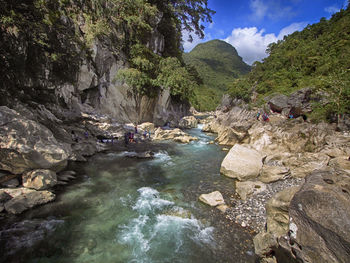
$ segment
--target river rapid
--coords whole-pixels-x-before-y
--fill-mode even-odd
[[[139,159],[126,157],[133,149],[122,151],[112,151],[94,156],[85,164],[77,165],[80,175],[78,179],[58,194],[56,201],[25,213],[17,223],[13,222],[0,232],[1,244],[2,262],[59,263],[97,263],[138,262],[142,263],[165,262],[255,262],[251,233],[227,220],[219,210],[198,202],[199,195],[217,190],[222,192],[227,204],[234,200],[233,194],[234,184],[232,180],[219,174],[220,165],[226,153],[221,150],[220,146],[208,143],[215,138],[210,135],[202,133],[199,128],[187,131],[200,139],[189,144],[179,144],[171,142],[145,144],[145,150],[155,151],[155,159]]]

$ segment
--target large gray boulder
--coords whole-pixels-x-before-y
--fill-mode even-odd
[[[56,195],[51,192],[47,191],[38,191],[30,189],[24,188],[18,188],[14,189],[6,189],[5,192],[13,198],[4,204],[5,209],[8,213],[15,214],[19,214],[33,207],[53,201]]]
[[[258,177],[261,171],[263,165],[262,161],[263,157],[258,151],[249,148],[243,145],[235,144],[230,150],[224,159],[221,165],[220,172],[226,176],[233,178],[236,178],[241,181],[246,181],[252,179],[254,179]]]
[[[182,118],[181,119],[179,122],[179,128],[184,129],[196,128],[198,124],[198,120],[193,116],[186,116]]]
[[[35,169],[49,169],[57,171],[62,170],[66,165],[71,152],[71,147],[67,144],[60,143],[56,140],[51,131],[44,126],[34,121],[27,119],[16,112],[4,106],[0,106],[0,169],[8,171],[14,174],[20,174],[27,171]]]
[[[40,169],[36,170],[34,170],[30,172],[25,173],[22,177],[23,185],[24,187],[33,189],[38,190],[45,190],[50,188],[56,185],[57,183],[57,176],[55,172],[50,170]]]
[[[291,250],[296,257],[303,262],[349,262],[350,256],[350,181],[349,175],[340,171],[330,170],[321,170],[313,173],[306,177],[306,181],[300,190],[294,196],[290,204],[289,213],[291,219],[290,223],[291,241],[292,246]]]

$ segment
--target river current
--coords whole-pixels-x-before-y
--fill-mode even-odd
[[[255,262],[251,237],[248,232],[227,220],[219,210],[198,202],[199,195],[217,190],[221,191],[227,203],[232,199],[234,184],[232,180],[219,174],[220,165],[225,155],[219,146],[208,143],[215,138],[194,128],[188,132],[200,140],[186,144],[166,142],[155,145],[150,143],[147,150],[155,151],[155,159],[142,159],[128,158],[129,151],[103,153],[95,155],[85,164],[80,167],[81,175],[75,183],[66,187],[54,203],[48,204],[24,214],[21,222],[11,225],[16,230],[25,224],[33,226],[28,229],[24,228],[22,235],[14,234],[18,232],[8,232],[8,242],[2,252],[8,253],[7,262],[53,263],[100,263],[136,262],[140,263],[163,262]],[[21,249],[11,255],[11,244],[20,244]]]

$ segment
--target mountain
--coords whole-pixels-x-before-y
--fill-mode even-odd
[[[183,56],[184,60],[187,65],[192,66],[196,69],[203,81],[203,85],[202,85],[194,91],[198,100],[193,103],[195,107],[200,110],[213,110],[218,105],[222,95],[226,90],[227,84],[232,83],[237,78],[249,72],[251,67],[245,63],[239,55],[234,47],[224,41],[218,40],[213,40],[197,45],[190,53],[184,53]]]

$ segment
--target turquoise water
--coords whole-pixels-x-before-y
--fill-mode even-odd
[[[96,155],[80,169],[83,176],[72,185],[68,186],[58,197],[57,201],[25,214],[25,220],[41,220],[40,227],[36,227],[37,231],[43,229],[43,240],[28,248],[22,249],[20,254],[12,257],[13,262],[71,262],[99,262],[103,263],[134,262],[254,262],[253,250],[251,237],[247,232],[226,220],[221,212],[198,202],[198,198],[200,194],[218,190],[224,194],[225,199],[228,204],[234,187],[232,180],[219,175],[220,165],[225,155],[218,145],[209,144],[213,137],[200,132],[200,129],[191,129],[190,134],[199,137],[199,141],[185,145],[168,142],[159,144],[151,144],[148,149],[155,151],[155,159],[143,160],[127,158],[128,151]]]

